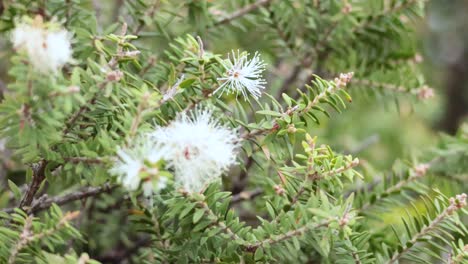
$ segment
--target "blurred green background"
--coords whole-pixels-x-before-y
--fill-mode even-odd
[[[362,93],[353,93],[353,103],[349,105],[349,110],[328,120],[319,129],[319,133],[327,137],[331,145],[352,152],[359,151],[359,157],[367,160],[372,164],[380,169],[389,168],[395,159],[402,158],[411,158],[431,150],[437,143],[440,133],[455,134],[463,122],[467,120],[468,108],[468,29],[468,1],[462,0],[431,0],[428,5],[426,18],[416,25],[419,37],[420,54],[423,59],[421,63],[427,83],[435,90],[435,97],[425,101],[413,100],[407,96],[399,96],[397,100],[375,100],[371,98],[362,97]]]

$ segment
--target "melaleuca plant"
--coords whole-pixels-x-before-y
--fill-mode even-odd
[[[333,132],[327,125],[344,111],[356,111],[372,102],[385,105],[402,101],[417,105],[435,95],[427,85],[420,68],[422,57],[417,51],[416,23],[424,16],[425,0],[244,0],[238,1],[180,0],[102,1],[72,0],[26,1],[0,1],[2,61],[8,70],[0,108],[0,126],[2,149],[0,253],[0,263],[467,263],[466,194],[466,176],[468,160],[468,136],[466,126],[455,136],[441,136],[431,149],[417,156],[409,155],[395,162],[391,168],[377,170],[368,160],[355,157],[368,143],[349,151],[322,131]],[[371,122],[360,118],[348,121],[362,133]],[[366,98],[365,103],[353,104],[352,98]]]

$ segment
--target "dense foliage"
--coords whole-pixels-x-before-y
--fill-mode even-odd
[[[0,28],[2,35],[2,65],[8,69],[0,109],[0,129],[3,146],[0,203],[0,263],[404,263],[468,263],[466,201],[468,162],[468,126],[462,126],[456,136],[430,135],[425,151],[414,151],[400,136],[410,132],[397,127],[379,128],[384,144],[381,151],[365,152],[380,138],[367,132],[386,122],[382,116],[370,116],[368,112],[384,110],[398,117],[393,105],[400,111],[433,103],[434,91],[425,84],[415,29],[425,13],[425,0],[245,0],[234,1],[184,0],[92,1],[88,0],[48,1],[0,0]],[[402,158],[393,161],[395,152]]]

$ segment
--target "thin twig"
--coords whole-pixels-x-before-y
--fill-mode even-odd
[[[404,187],[413,182],[421,178],[427,174],[427,172],[433,165],[442,160],[442,158],[438,157],[427,163],[421,164],[416,165],[410,169],[411,176],[406,179],[400,181],[394,185],[391,186],[386,189],[375,199],[371,203],[370,201],[362,205],[360,212],[364,211],[371,206],[391,194],[397,192],[401,191]],[[349,196],[352,192],[359,192],[365,190],[370,191],[382,181],[380,180],[373,182],[370,184],[353,191],[346,194],[345,193],[345,197]],[[418,169],[418,166],[423,166],[423,169]]]
[[[105,161],[104,160],[103,158],[97,158],[79,157],[64,157],[66,158],[62,158],[67,162],[75,164],[81,163],[92,164],[101,164]]]
[[[246,6],[232,13],[226,17],[214,23],[216,24],[213,25],[217,26],[229,23],[234,20],[247,14],[259,8],[264,6],[269,5],[272,0],[258,0],[256,2]]]
[[[236,194],[232,196],[231,203],[231,204],[235,204],[245,201],[251,200],[258,196],[259,196],[264,193],[263,189],[259,188],[257,188],[251,191],[244,191]]]
[[[367,149],[371,146],[379,142],[380,140],[380,138],[378,134],[373,134],[365,139],[356,146],[350,149],[348,153],[352,155],[354,155],[358,154],[363,151]]]
[[[371,87],[376,87],[380,88],[394,92],[405,93],[411,93],[413,89],[409,89],[405,87],[389,83],[384,83],[363,79],[356,79],[356,78],[350,83],[353,84]]]
[[[110,192],[118,186],[107,183],[103,185],[95,187],[86,187],[77,191],[67,194],[59,196],[49,198],[45,195],[31,202],[31,207],[25,211],[30,214],[47,209],[52,206],[52,204],[62,205],[71,202],[89,197],[96,196],[105,192]],[[10,213],[14,212],[14,208],[8,208],[1,211],[3,212]]]
[[[268,244],[268,245],[272,245],[289,239],[293,237],[299,236],[311,230],[319,228],[328,226],[334,219],[330,219],[314,224],[307,224],[299,228],[292,230],[289,231],[283,234],[277,235],[273,235],[266,239],[261,241],[250,244],[249,244],[244,247],[246,251],[251,252],[255,252],[255,250]]]

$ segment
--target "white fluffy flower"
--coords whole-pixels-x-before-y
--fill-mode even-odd
[[[142,185],[143,193],[144,196],[146,197],[150,197],[155,193],[157,193],[166,188],[168,184],[168,178],[164,176],[162,176],[157,179],[157,182],[154,182],[150,180],[144,181]]]
[[[44,73],[56,72],[65,64],[71,60],[72,53],[70,41],[71,37],[68,31],[61,29],[54,30],[45,28],[41,18],[37,19],[31,24],[29,24],[24,22],[17,25],[13,31],[11,36],[11,40],[15,49],[27,51],[26,52],[29,58],[30,62],[37,71]]]
[[[220,179],[221,174],[225,172],[229,167],[235,163],[236,151],[239,140],[236,130],[219,124],[217,119],[213,118],[211,110],[203,110],[199,109],[188,115],[182,112],[168,127],[158,127],[153,134],[155,140],[164,144],[164,156],[169,166],[175,170],[175,184],[190,192],[200,192],[209,184]]]
[[[143,135],[136,138],[132,146],[124,148],[120,148],[116,151],[119,158],[109,172],[110,173],[118,177],[118,179],[125,188],[132,191],[138,188],[141,180],[140,173],[145,172],[150,173],[158,173],[157,169],[148,167],[146,163],[155,163],[163,159],[160,145],[147,135]]]
[[[246,99],[249,92],[254,98],[258,99],[261,95],[262,90],[265,88],[266,81],[262,77],[262,73],[265,69],[265,63],[260,58],[258,53],[255,53],[252,59],[248,60],[248,53],[240,53],[238,50],[237,54],[232,50],[232,58],[229,56],[228,60],[224,61],[223,65],[226,70],[226,76],[222,78],[218,78],[219,81],[224,81],[214,93],[221,91],[220,96],[224,93],[235,93],[238,95],[240,92]]]

